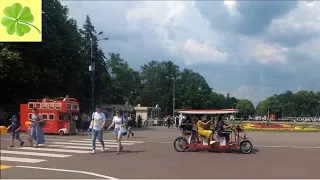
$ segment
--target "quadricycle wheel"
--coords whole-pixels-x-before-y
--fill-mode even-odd
[[[188,144],[187,140],[183,137],[179,137],[175,139],[174,144],[174,149],[178,152],[182,152],[186,151],[189,147],[187,146]]]
[[[241,141],[240,144],[240,148],[241,152],[245,154],[249,154],[253,151],[253,147],[252,143],[248,140],[243,140],[245,141]]]

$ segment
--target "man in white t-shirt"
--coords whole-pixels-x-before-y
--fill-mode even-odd
[[[95,153],[96,145],[96,141],[97,137],[102,146],[102,151],[105,151],[105,147],[103,139],[103,132],[106,120],[105,114],[102,111],[101,113],[101,108],[98,104],[96,107],[96,113],[95,111],[92,115],[92,119],[90,124],[89,131],[91,131],[92,135],[92,147],[93,149],[91,153],[93,154]]]

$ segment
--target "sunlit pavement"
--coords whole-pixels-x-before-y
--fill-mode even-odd
[[[23,152],[36,153],[45,153],[42,157],[33,155],[13,154],[7,153],[10,141],[3,136],[1,138],[1,150],[5,150],[7,154],[1,153],[1,160],[3,156],[44,160],[36,163],[1,161],[1,165],[14,166],[27,166],[47,168],[42,170],[32,169],[28,169],[21,167],[14,167],[1,170],[2,178],[102,178],[93,175],[100,175],[122,179],[123,178],[203,178],[316,178],[320,178],[317,165],[320,160],[320,140],[320,133],[302,133],[248,132],[248,135],[253,139],[253,143],[256,147],[255,153],[248,155],[236,153],[215,153],[203,151],[199,152],[189,152],[179,153],[174,151],[173,142],[178,133],[178,129],[165,129],[162,127],[150,127],[150,130],[140,130],[135,132],[135,138],[125,139],[124,151],[121,155],[116,155],[114,144],[114,138],[111,131],[104,134],[106,143],[110,146],[107,152],[100,152],[99,146],[97,149],[98,154],[90,155],[90,136],[86,134],[74,136],[46,136],[48,148],[59,149],[70,149],[78,153],[67,152],[27,149]],[[50,169],[58,169],[73,170],[90,173],[91,175],[75,172],[64,172],[49,170]],[[50,154],[70,155],[72,156],[48,157],[49,156],[58,156]],[[18,151],[18,148],[8,151]]]

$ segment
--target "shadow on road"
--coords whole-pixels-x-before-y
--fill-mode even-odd
[[[122,150],[124,151],[120,152],[120,154],[126,154],[141,153],[146,152],[146,150]],[[118,151],[113,150],[115,151],[109,150],[111,151],[100,152],[103,153],[115,153]]]
[[[218,149],[209,150],[201,149],[196,149],[192,150],[184,151],[186,152],[193,152],[208,153],[226,153],[241,154],[245,154],[243,153],[238,149],[223,149],[225,150],[221,149],[220,150]],[[255,154],[259,153],[259,150],[256,148],[254,148],[252,152],[249,154]]]
[[[135,136],[131,138],[135,139],[144,138],[149,138],[145,136],[135,137]]]

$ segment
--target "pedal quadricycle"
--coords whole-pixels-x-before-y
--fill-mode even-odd
[[[215,132],[216,128],[211,129],[212,133],[212,139],[214,139],[213,143],[208,143],[207,139],[199,134],[196,130],[189,132],[185,132],[174,140],[174,149],[179,152],[184,152],[190,150],[200,149],[211,150],[219,150],[226,149],[239,150],[245,154],[250,154],[253,150],[253,146],[250,139],[244,131],[239,125],[235,125],[234,120],[232,125],[229,126],[228,130],[231,134],[227,137],[220,136]],[[222,109],[220,110],[177,110],[175,111],[183,114],[204,115],[216,115],[233,114],[239,111],[236,109]]]

